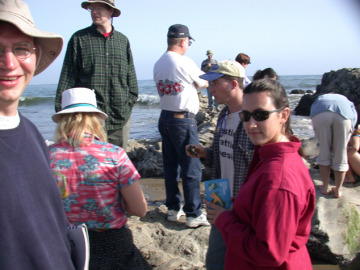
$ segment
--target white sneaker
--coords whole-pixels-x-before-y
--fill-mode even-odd
[[[167,220],[170,221],[175,222],[179,220],[181,216],[184,216],[185,214],[183,210],[182,211],[182,207],[179,211],[173,210],[168,210],[167,216]]]
[[[186,226],[192,228],[196,228],[200,226],[210,226],[210,224],[207,219],[206,215],[203,212],[201,215],[195,218],[193,217],[187,217],[186,220]]]

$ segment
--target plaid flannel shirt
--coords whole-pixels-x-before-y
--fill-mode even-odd
[[[55,111],[61,110],[61,95],[64,90],[75,87],[84,87],[94,89],[96,93],[98,108],[108,114],[106,125],[107,130],[115,130],[123,127],[130,117],[132,108],[138,97],[138,88],[132,53],[130,47],[129,41],[125,35],[113,29],[112,33],[106,38],[97,30],[95,24],[89,27],[78,31],[71,37],[68,45],[57,90],[55,105]]]
[[[245,130],[243,126],[243,122],[241,120],[234,135],[233,153],[234,175],[233,192],[232,196],[236,197],[239,190],[246,177],[248,168],[252,160],[253,155],[254,151],[254,146],[247,135]],[[224,118],[228,111],[228,107],[226,105],[225,108],[220,112],[217,123],[217,127],[215,131],[212,145],[207,151],[207,155],[206,162],[212,169],[212,175],[213,179],[221,178],[220,156],[219,152],[220,134],[218,127],[220,121]]]

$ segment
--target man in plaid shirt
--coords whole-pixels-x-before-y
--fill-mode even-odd
[[[61,110],[61,98],[62,92],[69,88],[80,87],[90,88],[95,90],[97,100],[99,108],[109,116],[106,122],[106,128],[109,142],[122,147],[126,150],[127,143],[130,129],[130,118],[133,107],[138,97],[138,88],[136,75],[131,51],[129,41],[126,36],[115,30],[111,22],[112,17],[116,17],[120,16],[120,10],[115,7],[114,0],[89,0],[81,3],[82,8],[86,9],[90,12],[93,23],[90,27],[77,31],[71,38],[68,45],[56,94],[55,109],[57,111]]]
[[[201,158],[212,168],[212,175],[213,179],[228,178],[232,196],[235,198],[239,190],[246,177],[247,171],[252,159],[254,147],[247,135],[239,115],[242,106],[243,90],[243,79],[245,75],[245,70],[239,63],[230,60],[226,60],[212,66],[208,73],[199,77],[211,82],[210,91],[219,104],[226,104],[219,115],[212,145],[208,150],[198,145],[194,145],[198,154],[189,156]],[[224,269],[224,264],[226,247],[219,230],[213,224],[210,233],[208,249],[206,259],[206,265],[207,269]]]

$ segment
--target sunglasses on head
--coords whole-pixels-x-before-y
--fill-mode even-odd
[[[251,116],[257,121],[263,121],[268,119],[271,113],[278,112],[282,110],[283,109],[278,109],[269,111],[261,110],[262,109],[258,109],[252,112],[246,111],[242,111],[238,114],[240,114],[240,117],[243,122],[247,122],[250,120]]]

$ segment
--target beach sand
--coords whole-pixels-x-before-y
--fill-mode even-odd
[[[143,190],[143,191],[149,204],[152,204],[165,203],[166,196],[165,191],[165,182],[163,178],[143,178],[139,180]],[[200,188],[201,190],[201,194],[204,194],[204,185],[202,181]],[[183,194],[181,180],[179,182],[179,188],[183,196]]]
[[[154,202],[160,202],[160,201],[164,202],[166,197],[165,192],[165,186],[164,179],[160,178],[143,178],[139,180],[147,200],[150,204]]]

